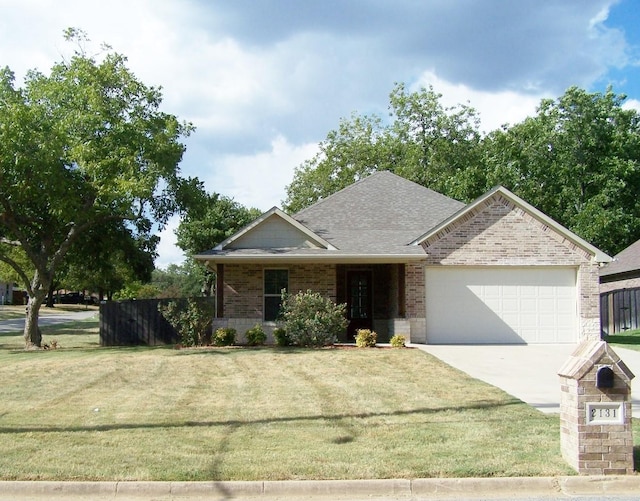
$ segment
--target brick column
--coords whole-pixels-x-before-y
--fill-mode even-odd
[[[594,475],[621,474],[633,474],[633,443],[631,423],[632,414],[631,405],[631,381],[634,376],[614,351],[603,341],[587,340],[580,344],[559,372],[561,388],[560,410],[561,446],[563,456],[567,462],[581,474]]]

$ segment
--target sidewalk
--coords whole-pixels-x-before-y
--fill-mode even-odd
[[[0,482],[0,501],[17,500],[84,500],[99,501],[106,500],[131,501],[143,499],[161,501],[218,501],[235,499],[272,501],[281,500],[389,500],[431,500],[528,499],[542,497],[557,499],[568,499],[580,496],[616,496],[623,499],[636,499],[640,490],[640,474],[631,476],[597,477],[574,476],[566,477],[459,479],[413,479],[306,481],[206,482]]]

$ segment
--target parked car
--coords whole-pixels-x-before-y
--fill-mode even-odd
[[[54,301],[59,304],[84,304],[85,300],[84,294],[77,292],[70,292],[63,294],[59,294],[54,297]]]

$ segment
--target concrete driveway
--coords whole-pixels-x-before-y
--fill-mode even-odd
[[[476,378],[498,387],[510,394],[545,413],[559,413],[560,385],[557,373],[577,345],[569,344],[543,345],[419,345],[412,345],[435,356],[448,364]],[[640,352],[621,348],[616,347],[612,348],[636,376],[632,383],[632,398],[633,416],[640,419]]]

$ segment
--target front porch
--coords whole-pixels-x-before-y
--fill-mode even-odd
[[[421,332],[424,328],[424,303],[425,299],[424,268],[418,263],[387,263],[311,264],[283,263],[276,266],[263,264],[218,264],[216,268],[217,278],[216,298],[217,304],[214,327],[233,327],[237,332],[239,342],[243,341],[245,331],[257,324],[261,324],[268,335],[268,342],[273,342],[272,333],[278,322],[269,316],[269,306],[273,301],[274,292],[269,290],[269,275],[275,270],[286,271],[287,289],[290,293],[309,290],[317,291],[338,303],[346,303],[349,327],[339,338],[339,342],[352,342],[357,329],[366,328],[376,331],[380,343],[388,342],[394,334],[404,335],[408,341],[420,342]]]

